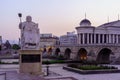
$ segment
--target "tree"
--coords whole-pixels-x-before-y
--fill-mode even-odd
[[[4,45],[5,45],[6,49],[11,49],[11,45],[8,40],[7,40]]]
[[[19,48],[21,47],[17,44],[13,44],[12,49],[17,50],[21,49]]]

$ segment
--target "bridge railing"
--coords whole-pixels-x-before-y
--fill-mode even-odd
[[[60,47],[65,46],[63,47],[68,46],[120,46],[120,44],[107,43],[104,43],[100,44],[77,44],[71,45],[73,44],[68,44],[62,45],[64,44],[60,45],[56,45],[58,46],[62,46]]]

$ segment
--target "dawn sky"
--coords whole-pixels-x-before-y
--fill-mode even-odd
[[[17,15],[18,13],[22,13],[23,14],[22,19],[22,21],[25,21],[25,17],[28,15],[31,15],[33,19],[33,21],[39,24],[40,33],[54,33],[52,34],[58,36],[66,34],[66,32],[76,31],[75,28],[75,27],[79,26],[80,21],[85,18],[85,12],[87,16],[86,18],[90,20],[92,24],[92,26],[98,26],[104,23],[108,22],[108,15],[109,17],[109,21],[113,21],[118,20],[118,14],[120,14],[120,0],[1,0],[0,3],[0,37],[1,35],[3,39],[14,40],[18,40],[18,39],[20,35],[20,31],[18,27],[19,21],[19,19]]]

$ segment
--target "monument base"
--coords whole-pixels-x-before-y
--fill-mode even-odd
[[[18,70],[22,73],[27,73],[35,75],[39,75],[42,74],[42,56],[40,50],[20,50],[20,62],[19,60],[20,70]]]

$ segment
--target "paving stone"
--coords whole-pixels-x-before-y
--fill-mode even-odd
[[[29,74],[19,73],[16,71],[5,71],[4,73],[6,73],[6,80],[47,80],[43,78],[44,77],[32,75]],[[1,80],[1,79],[0,78],[0,80]],[[2,73],[3,73],[3,72],[2,72]]]

